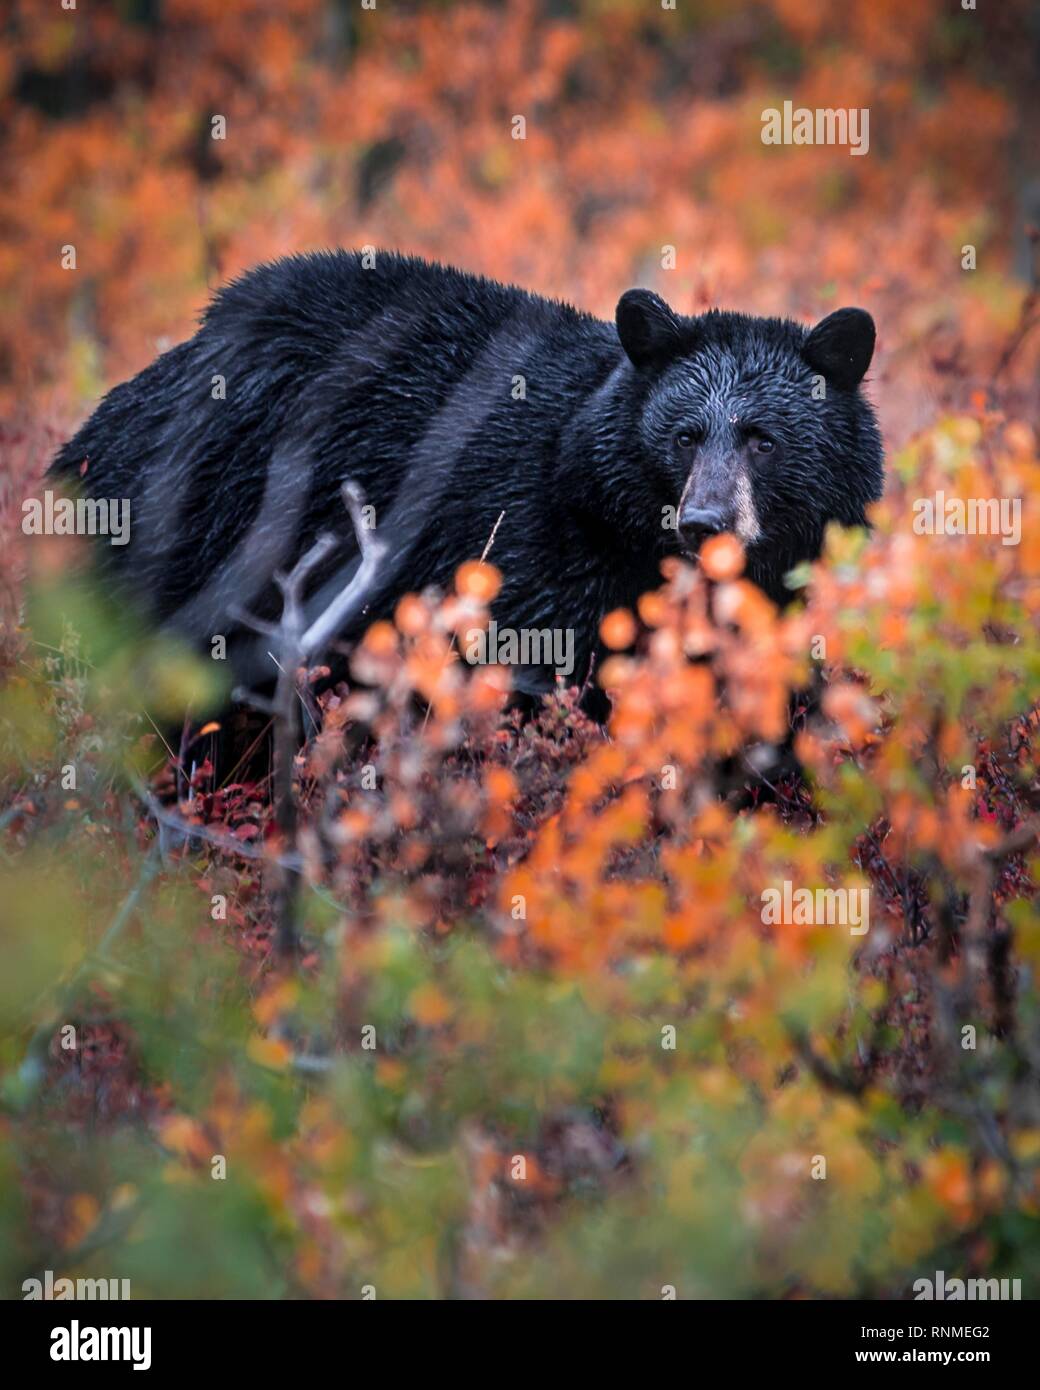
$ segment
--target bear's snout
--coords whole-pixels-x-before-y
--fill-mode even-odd
[[[678,529],[684,545],[691,553],[696,551],[704,540],[721,532],[733,529],[732,519],[725,516],[720,507],[688,507],[684,508],[679,517]]]

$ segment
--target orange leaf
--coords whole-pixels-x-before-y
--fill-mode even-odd
[[[474,598],[484,603],[490,603],[498,593],[501,586],[501,574],[492,564],[481,561],[471,561],[463,564],[456,572],[455,583],[457,592],[461,595]]]
[[[745,559],[743,547],[733,535],[723,534],[710,538],[702,544],[698,553],[699,562],[703,571],[709,578],[719,581],[733,580],[743,572]]]
[[[637,628],[635,620],[629,610],[619,608],[605,615],[600,626],[600,634],[605,644],[613,650],[619,650],[629,647],[635,640]]]

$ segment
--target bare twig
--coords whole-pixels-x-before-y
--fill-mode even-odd
[[[1032,286],[1023,299],[1016,327],[1005,346],[993,372],[994,381],[1003,374],[1029,335],[1040,323],[1040,288],[1037,284],[1037,277],[1040,260],[1037,255],[1037,247],[1040,242],[1040,235],[1034,231],[1030,239],[1033,246],[1033,259]]]
[[[485,561],[493,545],[497,531],[505,515],[505,509],[499,515],[493,527],[481,556],[481,564]],[[449,641],[448,647],[441,665],[441,672],[445,669],[455,650],[456,640],[456,634],[453,632]],[[428,702],[421,727],[424,734],[428,725],[433,704]]]
[[[983,856],[997,866],[1005,858],[1015,853],[1022,852],[1035,845],[1040,836],[1040,815],[1029,818],[1007,834],[994,846],[983,852]]]
[[[336,543],[334,537],[326,533],[300,559],[288,575],[278,574],[274,577],[282,594],[283,610],[276,636],[278,675],[272,709],[274,746],[273,777],[274,822],[280,838],[280,846],[295,851],[298,817],[296,801],[293,791],[293,768],[299,745],[297,726],[297,672],[304,663],[304,628],[303,595],[307,580],[332,552]],[[274,896],[275,949],[282,958],[295,957],[299,945],[296,921],[300,870],[275,860],[274,866],[276,884]]]
[[[970,891],[968,913],[964,928],[966,964],[970,955],[981,950],[992,909],[992,892],[1001,864],[1006,857],[1024,851],[1036,843],[1040,832],[1040,817],[1031,817],[1006,835],[995,845],[979,851],[972,875],[973,885]]]
[[[299,673],[309,665],[311,659],[362,615],[372,599],[374,582],[387,548],[386,542],[373,536],[363,524],[363,493],[353,482],[344,483],[342,492],[362,558],[352,581],[306,626],[304,599],[307,582],[332,554],[337,542],[332,534],[322,534],[287,574],[279,572],[274,577],[282,596],[282,614],[278,624],[268,623],[242,611],[235,613],[238,622],[270,641],[269,656],[278,671],[273,699],[239,687],[234,696],[271,716],[273,732],[272,800],[280,850],[270,860],[274,873],[275,951],[284,959],[295,958],[299,949],[297,914],[302,858],[296,850],[298,811],[293,785],[293,770],[300,743],[297,721],[298,703],[314,724],[315,716],[300,688]]]
[[[272,781],[273,818],[279,842],[275,852],[247,845],[233,837],[191,823],[160,805],[145,787],[137,789],[159,824],[247,858],[266,861],[272,868],[274,879],[275,950],[285,960],[298,954],[297,908],[303,859],[296,847],[298,814],[293,785],[293,770],[300,743],[297,721],[297,706],[302,706],[313,723],[316,715],[300,688],[300,672],[308,666],[311,658],[362,615],[371,601],[380,564],[387,550],[387,542],[375,538],[365,527],[362,514],[364,499],[360,488],[348,481],[341,491],[353,524],[362,560],[352,580],[308,626],[304,606],[306,584],[336,549],[336,536],[323,533],[288,572],[273,575],[282,597],[282,613],[278,623],[265,621],[239,607],[233,612],[236,623],[266,639],[277,674],[273,698],[242,686],[235,689],[234,698],[267,714],[272,722],[274,751]]]
[[[976,982],[988,971],[995,993],[1000,994],[1000,954],[1006,950],[1007,942],[1003,936],[994,936],[989,929],[993,908],[993,892],[1004,858],[1035,846],[1040,835],[1040,817],[1033,816],[1005,835],[997,844],[979,852],[973,871],[967,914],[963,929],[960,988],[963,999],[973,997]],[[1006,1016],[1003,1023],[1006,1028],[1011,1026],[1012,1020]]]
[[[361,555],[360,565],[349,584],[299,637],[299,654],[305,662],[328,645],[330,641],[347,628],[363,614],[373,595],[374,581],[387,550],[387,542],[377,537],[365,527],[362,516],[364,502],[361,490],[355,483],[348,482],[343,485],[342,494],[353,524]]]
[[[270,852],[247,843],[226,832],[217,831],[207,826],[190,822],[176,812],[164,806],[141,783],[135,783],[135,790],[157,823],[175,832],[186,841],[196,839],[242,857],[254,860],[272,860]],[[302,856],[296,853],[282,853],[272,857],[279,863],[295,869],[302,867]]]
[[[502,510],[499,515],[496,521],[480,558],[482,562],[486,561],[487,557],[491,550],[499,527],[505,515],[505,510]]]

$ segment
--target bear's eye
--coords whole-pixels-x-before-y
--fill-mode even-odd
[[[697,434],[691,430],[680,430],[676,436],[676,445],[682,450],[691,450],[696,446],[698,439]]]
[[[750,443],[751,451],[758,454],[767,455],[773,453],[776,447],[775,442],[766,435],[756,434],[751,436]]]

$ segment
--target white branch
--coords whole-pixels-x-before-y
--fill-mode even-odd
[[[361,555],[361,562],[351,582],[312,623],[302,636],[300,643],[301,653],[304,659],[309,659],[328,645],[330,641],[362,614],[372,596],[372,586],[387,549],[386,542],[373,536],[365,527],[362,520],[363,494],[355,484],[348,482],[343,485],[342,493],[353,524]]]

